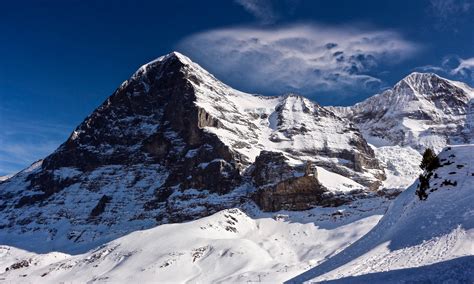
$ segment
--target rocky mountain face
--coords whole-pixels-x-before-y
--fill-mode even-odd
[[[51,241],[56,246],[62,242],[89,245],[102,242],[128,232],[160,224],[194,219],[253,200],[265,211],[287,210],[303,210],[319,205],[330,206],[344,203],[351,199],[346,192],[366,192],[378,188],[384,178],[384,172],[372,150],[359,132],[348,120],[336,116],[333,112],[302,97],[292,94],[279,97],[254,96],[233,89],[219,81],[206,71],[179,53],[171,53],[143,66],[75,129],[67,141],[49,156],[0,184],[0,223],[6,242],[15,243],[32,234]]]
[[[408,146],[421,151],[430,146],[438,152],[447,144],[465,144],[473,141],[474,109],[474,90],[464,83],[447,80],[431,73],[412,73],[396,84],[393,88],[350,107],[336,107],[330,108],[335,113],[352,121],[359,127],[365,138],[372,144],[379,146],[391,145]]]

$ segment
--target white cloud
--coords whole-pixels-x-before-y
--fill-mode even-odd
[[[429,11],[431,15],[435,17],[437,23],[435,25],[436,28],[442,30],[447,30],[451,29],[455,32],[458,32],[458,26],[462,24],[465,20],[471,18],[471,12],[474,6],[474,0],[430,0],[428,12]]]
[[[474,80],[474,57],[464,59],[456,55],[450,55],[444,57],[442,61],[440,66],[432,65],[428,65],[415,68],[415,70],[425,72],[434,72],[444,76],[453,77],[453,79],[462,80]]]
[[[474,1],[470,0],[430,0],[430,7],[434,14],[440,18],[446,20],[453,16],[469,12],[473,6]]]
[[[426,65],[424,66],[417,67],[413,70],[417,71],[424,72],[445,72],[444,68],[438,66],[430,65]]]
[[[471,77],[474,81],[474,57],[465,59],[459,58],[459,62],[458,66],[450,71],[451,74],[455,75],[459,75],[465,77]]]
[[[260,21],[265,24],[272,23],[276,20],[277,16],[272,4],[269,0],[235,0],[236,3],[240,5]]]
[[[213,30],[191,36],[183,40],[179,45],[179,49],[186,53],[216,74],[223,77],[229,82],[243,82],[249,89],[275,93],[290,91],[296,91],[303,94],[318,91],[339,90],[349,87],[364,87],[369,88],[380,83],[380,79],[373,75],[367,75],[372,71],[376,70],[379,66],[392,64],[411,56],[419,49],[417,45],[404,39],[396,32],[365,29],[352,26],[332,27],[328,26],[299,24],[271,29],[241,27]]]

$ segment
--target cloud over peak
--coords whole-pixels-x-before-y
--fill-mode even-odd
[[[256,18],[264,24],[272,23],[276,20],[277,16],[272,4],[269,0],[235,0],[235,2],[243,7],[246,11],[250,13]]]
[[[393,64],[413,55],[419,47],[395,32],[345,26],[339,27],[310,24],[299,24],[268,29],[264,28],[237,27],[213,30],[193,35],[185,39],[179,44],[179,48],[220,76],[228,78],[230,82],[244,82],[249,89],[272,93],[295,91],[303,94],[318,91],[328,91],[354,87],[373,88],[381,84],[379,77],[369,74],[383,66]]]
[[[440,65],[429,65],[421,66],[414,69],[416,70],[426,72],[435,72],[441,75],[451,77],[457,80],[464,80],[470,83],[474,82],[474,57],[468,58],[462,58],[457,55],[449,55],[444,57]]]

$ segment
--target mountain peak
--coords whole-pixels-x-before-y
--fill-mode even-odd
[[[466,84],[443,78],[433,73],[425,73],[413,72],[397,83],[394,87],[355,105],[342,111],[338,110],[338,114],[354,121],[368,137],[375,137],[375,139],[368,138],[375,143],[398,145],[408,145],[420,151],[428,147],[438,151],[448,144],[460,144],[469,142],[473,138],[470,130],[464,129],[462,125],[468,125],[471,118],[473,91]]]
[[[194,62],[190,59],[184,55],[176,51],[174,51],[170,53],[159,57],[143,65],[132,75],[131,79],[136,79],[145,74],[151,69],[153,69],[158,66],[160,66],[166,64],[170,65],[174,62],[179,62],[183,65],[187,65],[188,66],[194,64]]]
[[[435,77],[443,79],[436,74],[431,72],[412,72],[401,80],[416,80],[429,79]]]
[[[400,86],[406,84],[410,86],[414,89],[418,89],[421,87],[423,88],[428,87],[432,87],[440,84],[441,83],[447,83],[450,81],[446,79],[441,77],[434,73],[428,73],[412,72],[395,85],[395,87]]]
[[[392,91],[398,94],[405,94],[411,96],[427,99],[439,98],[441,96],[448,98],[452,97],[464,101],[469,97],[470,90],[465,84],[447,79],[433,73],[425,73],[413,72],[397,83],[391,91]]]
[[[184,64],[189,64],[193,63],[191,59],[188,57],[176,51],[174,51],[170,53],[162,56],[151,62],[159,61],[164,62],[162,61],[173,60],[178,60]]]

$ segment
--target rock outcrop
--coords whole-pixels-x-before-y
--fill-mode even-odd
[[[274,212],[281,210],[290,210],[297,211],[306,210],[318,206],[338,206],[347,202],[350,198],[342,196],[338,196],[326,188],[318,179],[317,168],[313,166],[311,162],[307,162],[304,168],[300,167],[291,167],[282,153],[262,151],[256,160],[252,175],[254,183],[257,185],[257,191],[253,198],[262,210]]]

